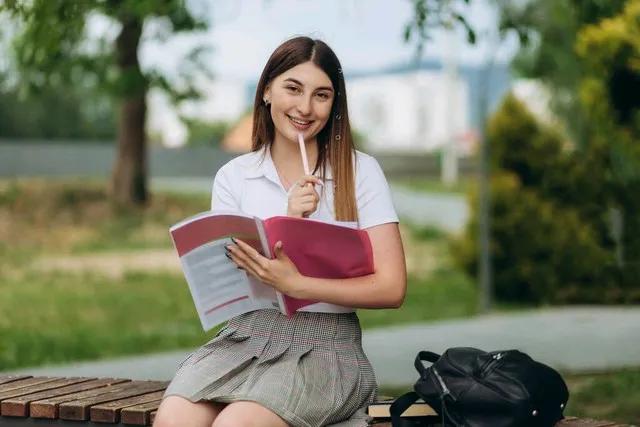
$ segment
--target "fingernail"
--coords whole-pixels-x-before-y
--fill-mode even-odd
[[[236,245],[237,243],[234,237],[231,237],[231,239]]]
[[[229,259],[231,260],[232,259],[229,253],[225,253],[225,256]]]

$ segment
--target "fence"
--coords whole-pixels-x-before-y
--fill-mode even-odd
[[[89,177],[106,177],[110,175],[116,153],[115,144],[90,142],[82,143],[78,142],[18,141],[0,140],[0,177],[68,177],[72,176]],[[225,163],[236,155],[213,147],[199,147],[175,149],[160,147],[150,147],[148,153],[149,177],[211,177]],[[440,173],[439,156],[432,154],[408,154],[370,153],[377,158],[388,177],[438,177]],[[474,173],[474,159],[462,158],[459,164],[461,175],[469,175]]]

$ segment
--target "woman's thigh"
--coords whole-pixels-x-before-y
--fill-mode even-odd
[[[157,412],[154,422],[153,427],[210,427],[214,420],[227,404],[222,403],[204,402],[194,403],[184,398],[177,396],[169,396],[162,400]]]
[[[272,411],[257,403],[246,401],[238,401],[230,404],[217,416],[212,427],[236,427],[240,426],[247,427],[289,427],[285,421]]]

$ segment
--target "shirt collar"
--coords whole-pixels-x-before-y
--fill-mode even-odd
[[[280,182],[275,166],[270,153],[270,145],[266,145],[258,151],[253,152],[252,161],[248,168],[246,175],[247,178],[258,178],[263,176],[276,183]],[[333,180],[331,167],[327,162],[325,180]]]

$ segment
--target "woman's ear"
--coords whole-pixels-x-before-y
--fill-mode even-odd
[[[271,101],[271,92],[270,85],[267,85],[264,91],[263,96],[263,102],[268,105]]]

